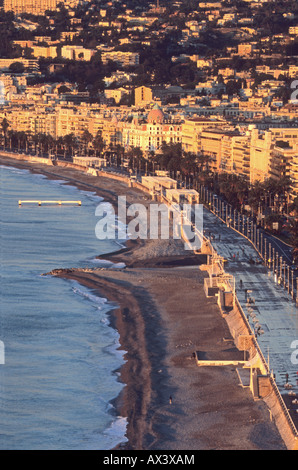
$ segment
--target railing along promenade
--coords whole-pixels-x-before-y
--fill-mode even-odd
[[[271,247],[271,243],[267,242],[266,235],[257,226],[252,218],[239,213],[235,208],[233,211],[231,205],[224,201],[220,200],[216,194],[202,186],[200,187],[200,195],[205,207],[227,226],[250,242],[256,252],[267,268],[275,273],[277,281],[291,296],[298,307],[298,277],[295,273],[295,265],[290,265],[284,260],[282,256],[278,256],[278,248]]]

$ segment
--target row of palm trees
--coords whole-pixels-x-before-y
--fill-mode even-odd
[[[287,177],[282,177],[278,180],[270,178],[263,182],[256,181],[253,185],[239,175],[224,173],[219,174],[211,171],[211,157],[204,154],[196,154],[182,150],[181,144],[169,144],[163,143],[159,152],[151,154],[150,163],[150,170],[158,169],[167,170],[172,178],[182,180],[185,185],[198,190],[202,185],[222,197],[237,210],[249,210],[251,217],[264,216],[264,228],[272,230],[273,222],[279,222],[279,232],[286,230],[290,236],[290,242],[293,247],[293,256],[296,263],[298,262],[298,197],[289,205],[289,194],[292,181]],[[148,167],[148,160],[144,159],[141,150],[134,148],[127,153],[138,161],[139,168],[143,170]],[[289,220],[285,226],[285,215]],[[293,217],[288,217],[290,213]]]
[[[145,153],[138,147],[126,149],[118,143],[106,145],[100,130],[94,137],[86,128],[79,138],[73,133],[55,139],[50,135],[42,133],[32,134],[28,132],[11,130],[9,123],[5,117],[0,124],[2,132],[4,147],[21,151],[33,151],[40,154],[50,154],[54,156],[73,157],[77,152],[81,155],[92,155],[99,156],[108,152],[113,154],[115,164],[120,165],[126,160],[129,168],[149,172],[158,169],[168,171],[174,178],[181,177],[188,181],[192,186],[200,184],[222,196],[232,205],[239,209],[245,205],[250,205],[253,215],[257,213],[280,213],[287,212],[292,209],[288,204],[288,197],[290,186],[290,178],[281,178],[277,180],[270,178],[264,182],[257,182],[252,185],[240,175],[224,173],[219,174],[211,171],[211,157],[204,154],[197,154],[183,150],[181,143],[163,143],[158,151]]]
[[[153,172],[156,168],[168,171],[173,178],[182,180],[185,185],[198,190],[202,185],[222,197],[237,210],[249,210],[252,217],[264,214],[264,228],[272,230],[273,222],[279,222],[279,231],[286,229],[290,236],[290,242],[293,247],[293,256],[296,263],[298,262],[298,197],[289,205],[289,194],[292,181],[287,177],[282,177],[278,180],[270,178],[263,182],[256,181],[253,185],[239,175],[224,173],[219,174],[211,171],[211,157],[204,154],[196,154],[182,150],[181,144],[167,144],[163,143],[160,152],[152,153],[149,161],[143,157],[142,151],[137,148],[132,149],[126,154],[134,160],[134,168],[137,164],[140,170],[148,169]],[[285,216],[292,215],[285,227]]]
[[[94,137],[86,128],[79,138],[73,133],[55,139],[50,135],[42,133],[34,134],[27,132],[11,130],[9,123],[5,117],[0,124],[2,132],[4,147],[20,151],[33,152],[40,155],[45,154],[53,156],[72,157],[76,154],[100,156],[104,153],[112,154],[114,163],[119,166],[125,162],[130,169],[146,172],[153,172],[157,169],[168,171],[173,178],[181,178],[190,185],[194,186],[202,185],[224,197],[228,203],[239,209],[247,205],[251,207],[252,215],[259,213],[266,214],[279,213],[277,214],[288,213],[296,207],[288,204],[288,196],[290,188],[290,178],[282,178],[278,180],[270,178],[264,182],[257,182],[252,185],[239,175],[224,173],[219,174],[211,171],[211,156],[183,151],[181,143],[162,143],[161,148],[155,152],[150,152],[145,155],[143,151],[137,147],[126,149],[118,143],[107,145],[100,131]]]
[[[56,139],[49,134],[41,133],[33,134],[29,132],[12,130],[9,123],[5,117],[0,125],[3,146],[11,150],[15,150],[28,152],[30,151],[37,154],[60,155],[65,157],[72,156],[78,151],[81,153],[86,155],[92,152],[96,155],[101,154],[105,148],[105,144],[102,137],[101,132],[98,132],[95,138],[86,128],[79,139],[74,133],[67,134]]]

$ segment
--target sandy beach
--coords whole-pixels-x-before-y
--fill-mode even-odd
[[[56,273],[61,277],[74,279],[118,305],[111,313],[111,325],[119,331],[121,348],[125,351],[125,364],[120,371],[120,379],[125,385],[122,394],[114,400],[116,413],[128,419],[127,436],[128,442],[118,448],[144,450],[287,450],[263,400],[254,401],[251,392],[246,388],[241,387],[235,366],[217,367],[198,367],[192,353],[199,350],[207,357],[219,359],[241,354],[235,347],[226,323],[214,299],[206,298],[203,288],[204,273],[198,266],[204,259],[185,250],[181,240],[129,241],[125,250],[102,257],[116,262],[123,261],[127,267],[123,269],[95,269],[91,272],[72,269]],[[121,182],[102,177],[94,177],[73,169],[35,164],[0,157],[0,163],[39,172],[50,178],[66,180],[82,189],[94,191],[115,206],[119,195],[126,196],[128,202],[141,202],[146,205],[151,203],[147,195]]]

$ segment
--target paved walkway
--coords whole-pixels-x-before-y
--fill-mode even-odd
[[[292,364],[292,353],[296,350],[290,347],[293,341],[298,341],[298,309],[290,296],[285,289],[277,284],[273,274],[261,264],[251,264],[250,259],[261,261],[257,253],[249,241],[223,223],[212,213],[204,209],[204,226],[205,234],[208,238],[210,232],[216,237],[212,241],[215,250],[228,261],[225,267],[225,271],[235,276],[236,282],[236,294],[253,330],[259,327],[261,333],[258,337],[259,344],[266,360],[269,352],[269,364],[276,377],[276,382],[281,392],[285,391],[286,373],[289,377],[288,381],[292,386],[292,390],[298,392],[298,365]],[[247,304],[246,295],[251,299],[253,303]],[[239,281],[242,280],[242,288]],[[247,295],[245,289],[249,290]]]

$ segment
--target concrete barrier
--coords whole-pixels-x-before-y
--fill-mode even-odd
[[[19,154],[11,152],[2,152],[4,151],[0,152],[0,155],[4,157],[8,157],[16,160],[29,162],[46,164],[47,165],[53,165],[53,161],[51,159],[35,156],[30,156],[22,154]]]

